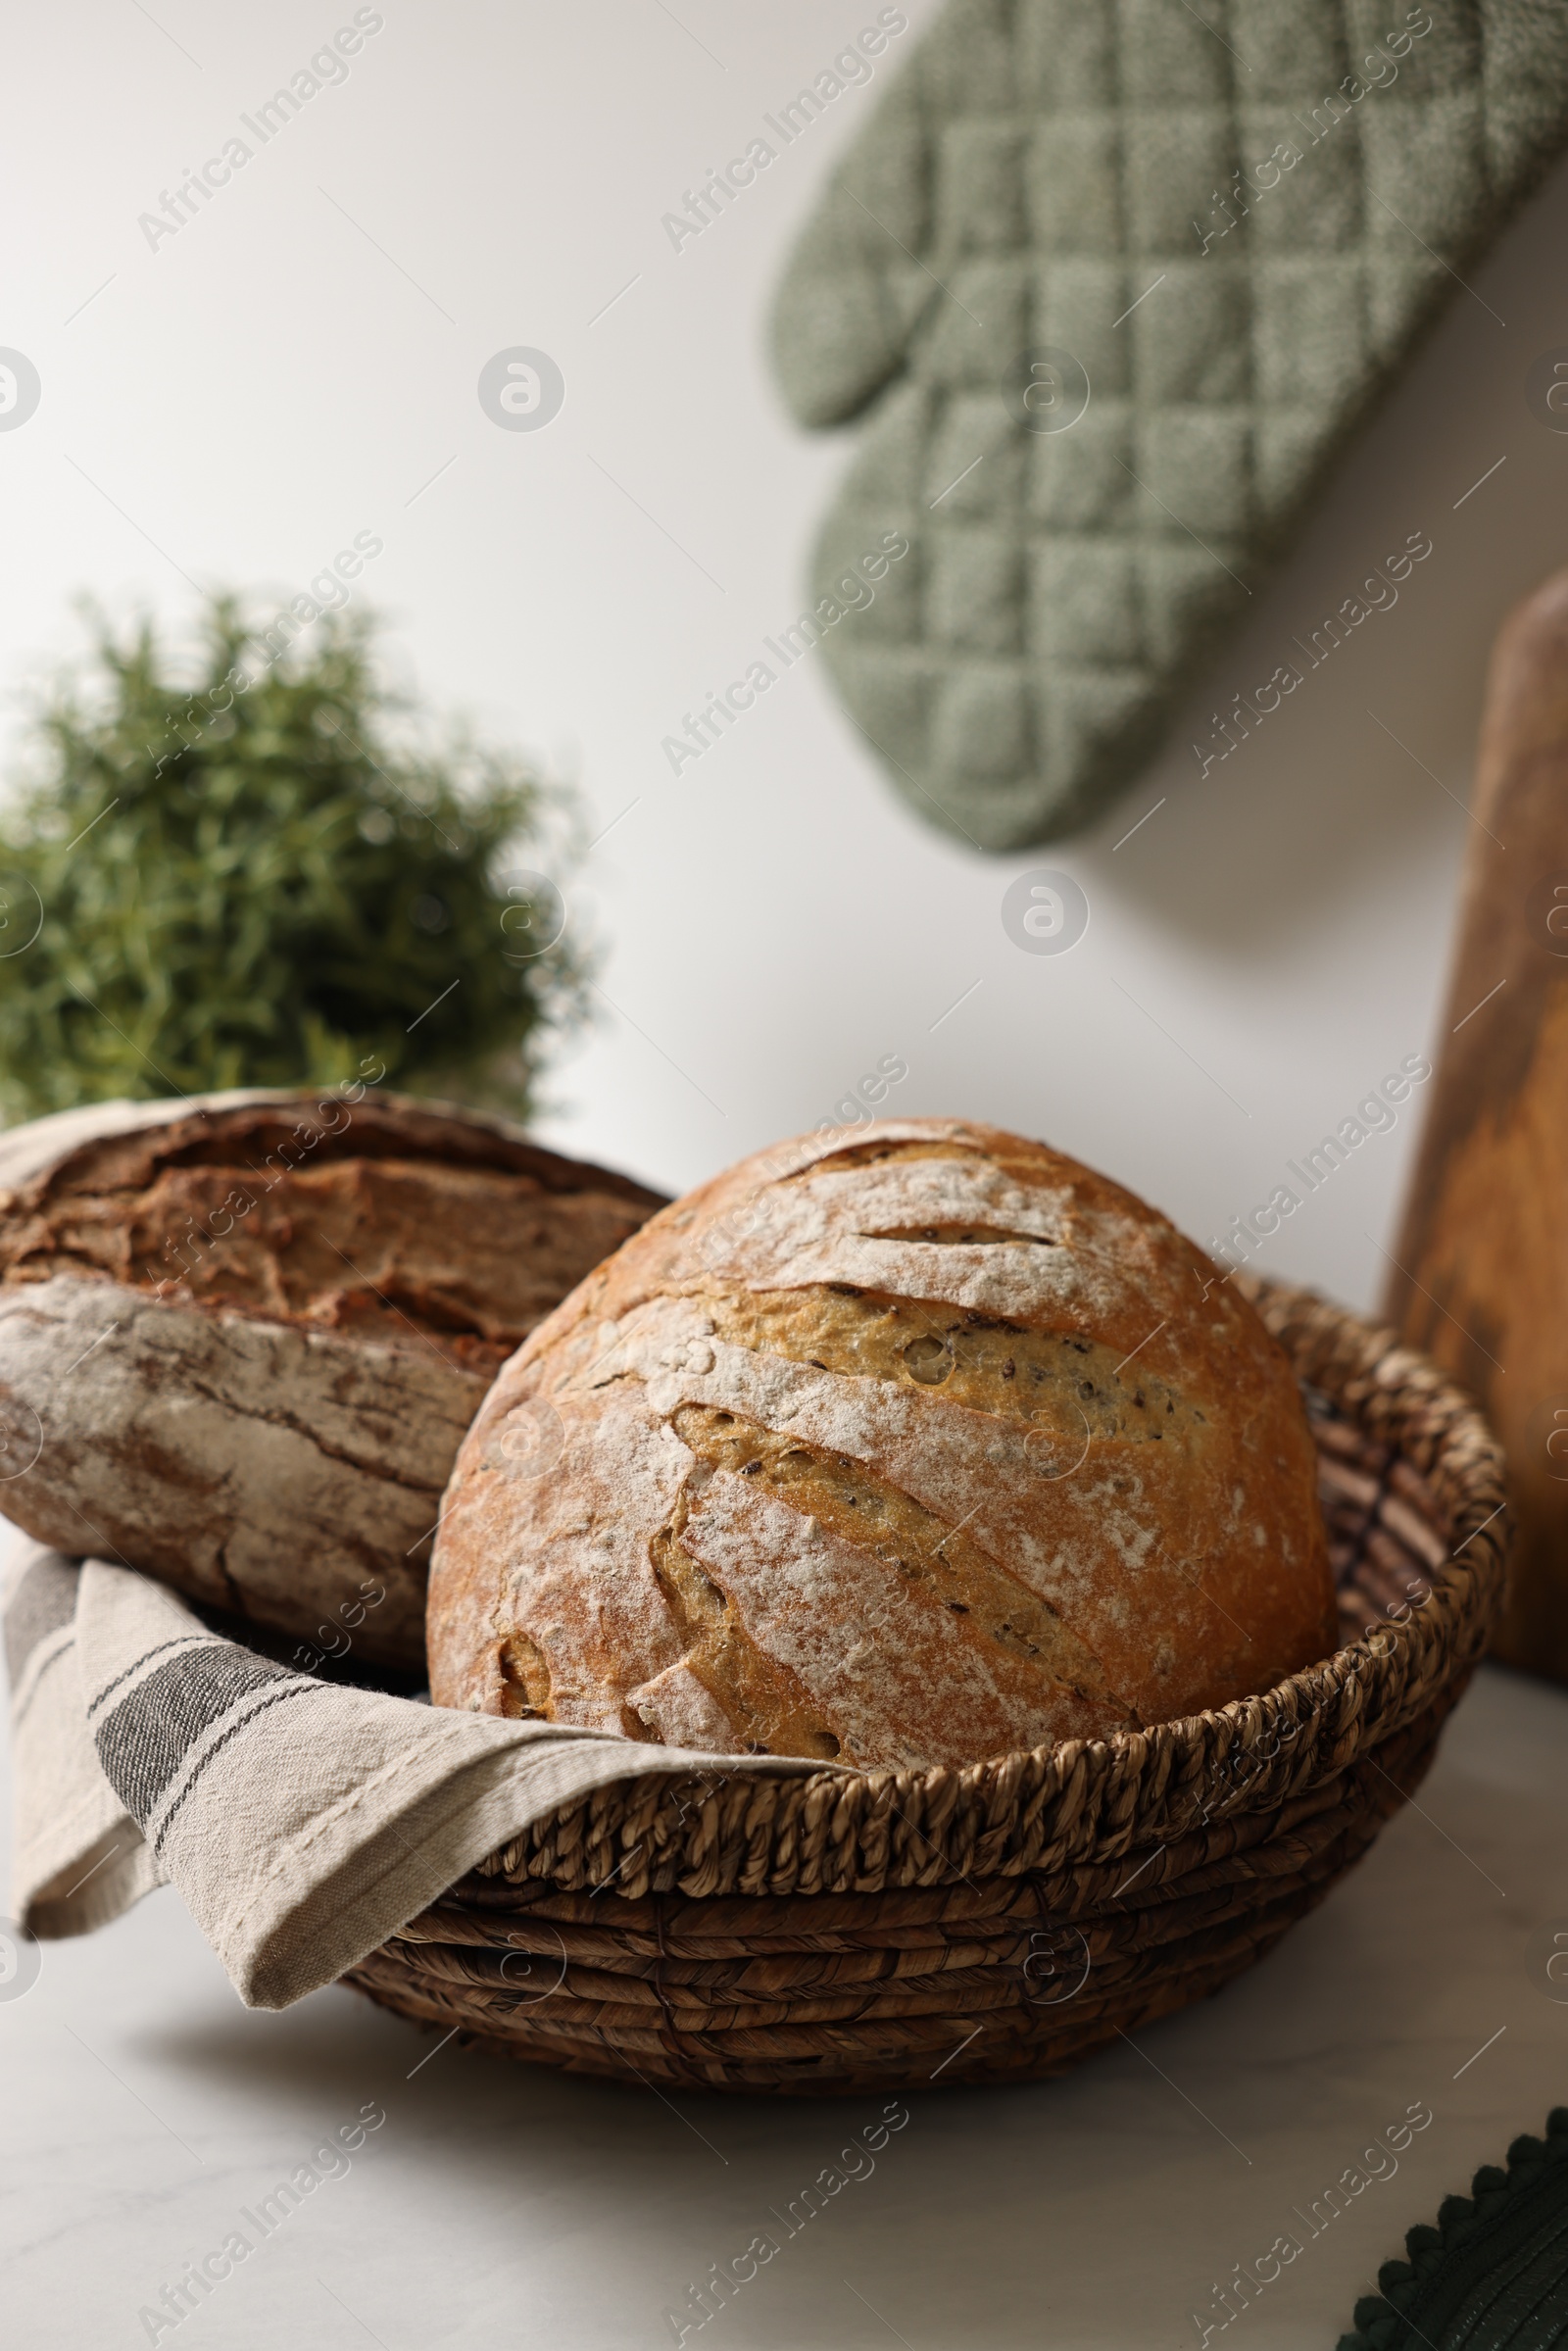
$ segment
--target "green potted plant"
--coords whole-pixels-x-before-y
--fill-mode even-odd
[[[95,614],[89,666],[47,690],[35,710],[33,771],[7,808],[0,851],[0,1108],[15,1118],[120,1096],[156,1097],[242,1086],[325,1085],[371,1075],[407,1092],[447,1095],[526,1116],[546,1039],[582,1010],[583,972],[555,884],[529,866],[561,860],[573,834],[565,797],[525,762],[453,728],[413,730],[408,702],[385,685],[374,658],[374,620],[341,612],[265,629],[233,595],[214,595],[203,610],[194,680],[183,680],[150,620],[120,633]]]

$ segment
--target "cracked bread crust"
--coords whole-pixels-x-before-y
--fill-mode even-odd
[[[1336,1646],[1336,1620],[1311,1437],[1291,1369],[1251,1309],[1164,1219],[1122,1189],[1043,1145],[960,1121],[886,1121],[845,1142],[819,1135],[761,1153],[663,1210],[550,1315],[502,1373],[459,1454],[431,1570],[427,1642],[435,1702],[542,1717],[702,1749],[824,1756],[873,1769],[960,1765],[1067,1737],[1102,1737],[1263,1690]]]
[[[430,1534],[459,1443],[499,1365],[575,1282],[650,1215],[661,1198],[624,1177],[551,1154],[503,1122],[396,1098],[326,1095],[214,1096],[193,1103],[102,1104],[0,1136],[0,1510],[67,1553],[120,1557],[205,1601],[312,1642],[405,1666],[422,1665],[424,1590]]]

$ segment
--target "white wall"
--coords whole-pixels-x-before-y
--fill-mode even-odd
[[[1401,1054],[1434,1047],[1474,735],[1488,644],[1503,610],[1568,552],[1563,494],[1568,441],[1535,422],[1522,397],[1530,361],[1568,336],[1561,278],[1568,174],[1560,173],[1471,282],[1327,498],[1305,544],[1202,690],[1173,748],[1095,835],[1050,852],[992,861],[926,831],[883,784],[814,663],[803,663],[699,764],[671,778],[660,739],[800,607],[806,553],[848,448],[793,429],[768,379],[763,320],[788,244],[870,99],[851,91],[700,239],[673,253],[660,217],[875,13],[825,0],[766,10],[714,0],[383,6],[384,29],[178,234],[150,251],[136,220],[353,15],[324,1],[252,10],[92,0],[10,24],[9,275],[0,338],[34,360],[44,400],[26,427],[0,436],[0,646],[16,684],[74,642],[66,607],[75,590],[188,611],[187,578],[266,582],[292,594],[361,528],[386,541],[367,578],[420,690],[579,772],[600,828],[620,815],[574,893],[574,918],[606,942],[600,1027],[559,1071],[551,1138],[677,1187],[820,1117],[881,1053],[909,1062],[890,1109],[975,1114],[1042,1134],[1145,1191],[1200,1238],[1255,1199]],[[1222,688],[1247,687],[1413,528],[1435,543],[1393,612],[1374,617],[1238,756],[1200,779],[1189,743]],[[1375,1295],[1413,1127],[1367,1146],[1285,1229],[1264,1259],[1359,1301]],[[1094,908],[1084,943],[1062,958],[1025,956],[1003,934],[999,901],[1014,872],[1045,862],[1076,874]],[[565,408],[544,432],[499,432],[474,396],[482,363],[514,344],[542,346],[565,372]],[[1119,851],[1111,846],[1163,794],[1167,805]]]

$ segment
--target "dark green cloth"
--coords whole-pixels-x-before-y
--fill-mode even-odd
[[[819,539],[811,596],[821,600],[892,529],[913,543],[868,601],[858,583],[821,611],[824,655],[853,717],[921,811],[991,850],[1013,850],[1080,827],[1131,780],[1305,520],[1329,467],[1441,307],[1475,299],[1457,284],[1568,139],[1568,6],[1553,0],[951,0],[837,169],[788,269],[774,313],[775,366],[796,416],[815,427],[863,416],[859,448]],[[1088,407],[1066,430],[1079,378],[1049,359],[1023,421],[1032,354],[1065,352],[1089,379]]]
[[[1357,2303],[1354,2331],[1340,2337],[1339,2351],[1549,2351],[1568,2342],[1568,2108],[1558,2108],[1548,2117],[1546,2140],[1522,2135],[1509,2147],[1506,2172],[1489,2165],[1476,2174],[1470,2197],[1446,2198],[1436,2228],[1418,2226],[1406,2234],[1407,2261],[1389,2261],[1379,2273],[1380,2295]]]

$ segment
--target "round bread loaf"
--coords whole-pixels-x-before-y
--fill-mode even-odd
[[[556,1310],[502,1373],[460,1451],[432,1562],[427,1647],[436,1703],[552,1719],[703,1749],[836,1757],[863,1768],[947,1766],[1166,1719],[1263,1690],[1336,1646],[1335,1605],[1305,1410],[1287,1361],[1250,1306],[1166,1220],[1130,1194],[1049,1148],[983,1125],[892,1121],[778,1146],[664,1209]]]
[[[0,1510],[51,1546],[125,1560],[211,1604],[341,1653],[418,1666],[430,1540],[459,1443],[500,1364],[578,1280],[646,1219],[662,1198],[624,1177],[552,1154],[502,1121],[358,1089],[320,1094],[236,1093],[173,1102],[101,1103],[0,1135]]]

